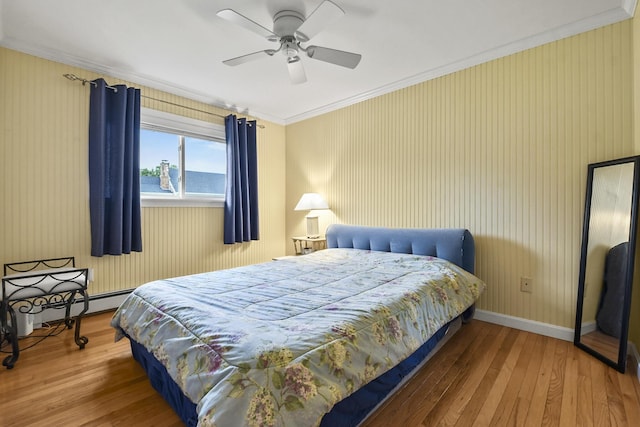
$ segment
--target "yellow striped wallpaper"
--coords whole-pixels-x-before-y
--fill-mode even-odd
[[[78,265],[95,268],[95,280],[89,287],[93,295],[132,288],[150,280],[265,261],[285,253],[284,181],[285,177],[285,131],[282,125],[258,121],[266,127],[258,130],[259,198],[261,241],[238,245],[222,245],[223,208],[142,208],[143,252],[120,256],[91,257],[88,200],[88,88],[64,78],[61,74],[70,73],[89,79],[102,77],[88,71],[0,48],[0,163],[2,182],[0,218],[0,263],[74,255]],[[229,114],[224,110],[148,88],[141,87],[143,95],[223,115]],[[223,119],[143,98],[143,106],[208,121]],[[110,84],[128,83],[106,76]]]
[[[291,125],[286,126],[286,192],[287,236],[304,233],[304,212],[292,211],[302,192],[319,192],[325,196],[332,210],[321,215],[321,228],[332,222],[397,227],[466,227],[475,235],[477,251],[476,273],[489,284],[478,308],[570,328],[574,325],[587,163],[633,155],[632,22],[626,21],[505,57]],[[520,277],[533,278],[533,293],[520,293]]]

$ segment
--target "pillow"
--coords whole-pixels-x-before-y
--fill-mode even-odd
[[[607,255],[605,263],[604,284],[601,296],[599,308],[596,317],[596,324],[601,331],[613,337],[620,338],[623,318],[622,313],[622,308],[624,305],[628,252],[628,248],[629,242],[624,242],[610,249]]]

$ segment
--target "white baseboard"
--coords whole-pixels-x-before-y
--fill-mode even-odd
[[[86,314],[115,309],[124,301],[130,291],[123,293],[119,293],[111,295],[97,296],[90,298],[89,308]],[[50,309],[42,311],[42,322],[50,322],[64,319],[65,311],[64,309]],[[82,307],[81,303],[76,302],[72,307],[71,312],[72,316],[76,315],[81,311]]]
[[[597,330],[597,326],[595,321],[589,321],[591,322],[586,322],[582,323],[581,330],[581,336],[589,333],[594,332]]]
[[[483,310],[477,309],[474,316],[476,319],[517,329],[559,339],[572,342],[574,338],[574,329],[554,325],[512,316]]]

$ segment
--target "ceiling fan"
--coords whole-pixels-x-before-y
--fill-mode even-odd
[[[290,78],[293,83],[302,83],[306,81],[306,74],[300,56],[303,52],[310,58],[353,69],[357,66],[361,59],[361,55],[354,53],[313,45],[304,47],[301,43],[305,43],[309,41],[332,21],[345,14],[341,8],[329,0],[325,0],[305,19],[303,15],[293,10],[283,10],[276,13],[273,19],[273,31],[266,28],[232,9],[225,9],[217,12],[217,16],[253,32],[272,42],[278,42],[280,45],[278,49],[267,49],[225,60],[223,63],[230,66],[234,66],[267,56],[273,56],[280,51],[286,57]]]

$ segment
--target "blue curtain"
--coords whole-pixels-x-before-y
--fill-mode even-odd
[[[256,130],[256,122],[238,118],[234,115],[230,115],[225,118],[227,165],[226,186],[225,195],[224,236],[224,244],[239,243],[259,239],[258,196]]]
[[[91,256],[101,257],[106,254],[113,255],[127,254],[133,251],[142,252],[139,173],[140,103],[140,90],[119,85],[110,88],[102,78],[92,81],[90,99],[89,150],[90,211],[92,248]]]

